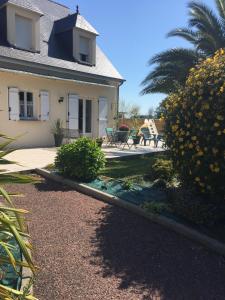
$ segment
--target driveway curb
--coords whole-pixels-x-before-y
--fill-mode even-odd
[[[205,246],[209,249],[221,255],[225,256],[225,244],[218,241],[187,226],[179,223],[166,217],[152,214],[147,214],[144,210],[117,197],[108,194],[90,187],[84,184],[78,183],[68,179],[63,178],[63,177],[43,169],[35,169],[36,173],[44,177],[68,186],[82,193],[95,198],[103,201],[126,209],[136,214],[152,221],[156,223],[164,226],[188,238]]]

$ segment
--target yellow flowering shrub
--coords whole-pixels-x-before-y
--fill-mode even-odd
[[[224,199],[225,195],[225,50],[220,50],[211,58],[209,58],[202,62],[194,68],[190,70],[190,74],[187,80],[185,87],[181,89],[175,94],[170,95],[164,103],[165,111],[165,133],[166,143],[170,149],[174,165],[179,174],[184,185],[194,187],[194,189],[205,196],[215,196]]]

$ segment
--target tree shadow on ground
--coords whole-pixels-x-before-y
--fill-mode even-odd
[[[65,192],[69,191],[73,191],[74,189],[61,183],[52,181],[53,180],[47,179],[42,178],[40,182],[35,183],[35,188],[39,191],[45,192],[54,191],[54,192],[57,191]]]
[[[93,249],[90,263],[99,266],[103,276],[106,277],[116,276],[120,281],[119,289],[131,289],[137,293],[137,299],[172,300],[205,300],[224,299],[225,291],[225,286],[224,282],[225,274],[225,259],[209,252],[207,250],[175,233],[119,208],[111,206],[107,206],[100,211],[98,216],[98,220],[96,224],[96,234],[92,240]]]

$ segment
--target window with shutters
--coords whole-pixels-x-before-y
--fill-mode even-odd
[[[20,91],[19,94],[19,105],[20,109],[19,113],[20,119],[34,119],[33,94],[29,92]]]

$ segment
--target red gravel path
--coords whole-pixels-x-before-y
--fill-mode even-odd
[[[108,205],[64,187],[59,187],[54,183],[44,181],[36,186],[30,185],[14,185],[7,188],[11,191],[18,191],[24,193],[26,198],[19,198],[15,201],[19,207],[26,208],[31,212],[29,226],[34,248],[34,257],[40,268],[34,290],[39,300],[70,300],[74,299],[91,300],[101,299],[142,300],[225,300],[225,259],[213,254],[196,244],[174,233],[122,209]]]

